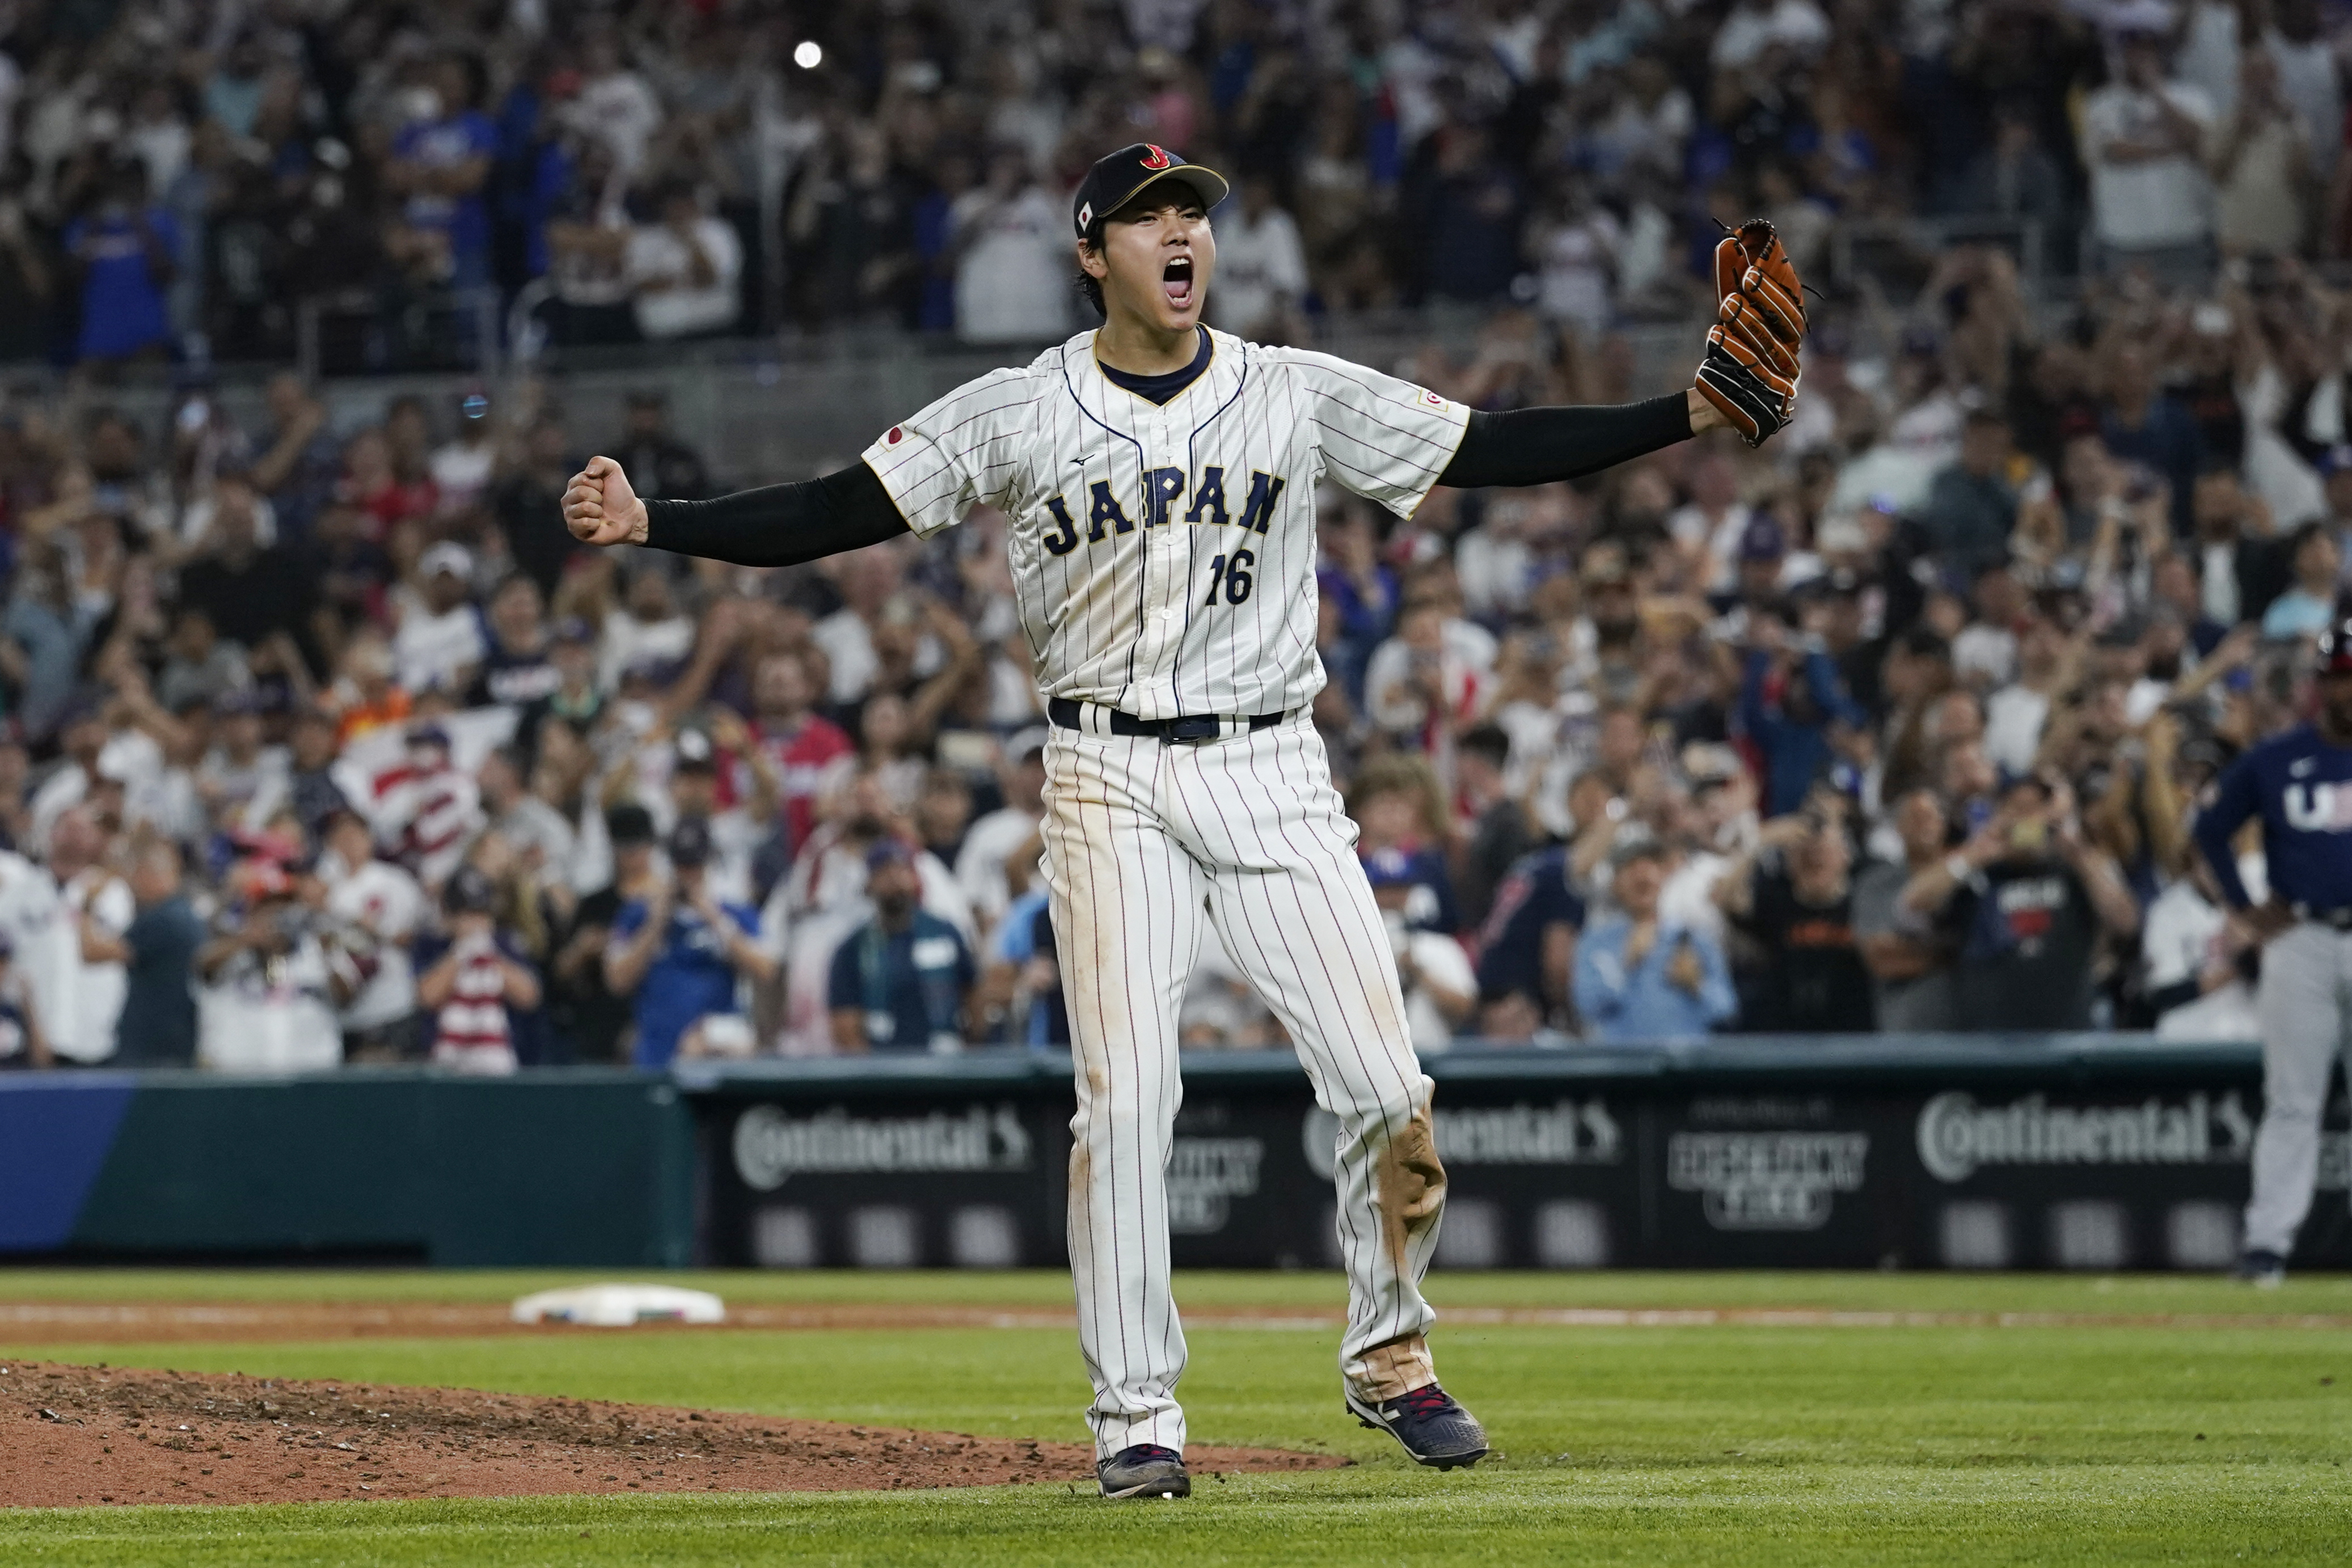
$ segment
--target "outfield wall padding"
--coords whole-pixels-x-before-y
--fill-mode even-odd
[[[383,1259],[447,1265],[676,1267],[691,1261],[693,1147],[690,1120],[673,1083],[635,1072],[578,1069],[499,1080],[456,1078],[419,1070],[368,1070],[276,1080],[233,1079],[191,1072],[0,1074],[0,1252],[107,1258]]]

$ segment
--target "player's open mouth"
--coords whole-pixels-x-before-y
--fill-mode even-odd
[[[1168,263],[1163,271],[1163,288],[1171,305],[1181,309],[1189,306],[1192,300],[1193,280],[1193,264],[1190,257],[1177,257]]]

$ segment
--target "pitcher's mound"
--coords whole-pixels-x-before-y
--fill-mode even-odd
[[[1086,1447],[520,1395],[11,1362],[0,1376],[0,1506],[247,1502],[573,1493],[878,1490],[1071,1480],[1093,1486],[1092,1456]],[[1187,1454],[1194,1471],[1317,1469],[1347,1462],[1336,1457],[1274,1450],[1193,1447]]]

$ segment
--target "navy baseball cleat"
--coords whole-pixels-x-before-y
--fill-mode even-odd
[[[2242,1257],[2231,1275],[2236,1281],[2264,1289],[2278,1288],[2285,1279],[2284,1259],[2280,1254],[2265,1249],[2249,1249]]]
[[[1190,1497],[1190,1480],[1181,1455],[1172,1448],[1149,1444],[1130,1447],[1097,1462],[1097,1475],[1103,1497],[1109,1499]]]
[[[1391,1432],[1416,1463],[1442,1469],[1473,1466],[1489,1452],[1486,1436],[1475,1417],[1434,1383],[1375,1406],[1360,1399],[1350,1390],[1346,1393],[1346,1406],[1364,1427]]]

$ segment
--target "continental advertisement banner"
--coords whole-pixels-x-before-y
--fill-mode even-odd
[[[1564,1052],[1481,1053],[1434,1061],[1433,1131],[1449,1185],[1437,1265],[1456,1268],[1690,1267],[2218,1270],[2232,1263],[2262,1104],[2258,1060],[2244,1051],[2120,1052],[2107,1046],[1856,1051],[1734,1043],[1641,1059],[1571,1059]],[[706,1158],[698,1254],[709,1263],[779,1267],[1045,1266],[1062,1262],[1072,1103],[1067,1078],[1046,1068],[980,1099],[901,1077],[870,1096],[845,1085],[716,1079],[688,1087]],[[1327,1267],[1338,1262],[1331,1176],[1341,1128],[1294,1067],[1208,1058],[1192,1062],[1164,1174],[1171,1250],[1178,1267]],[[2315,1207],[2294,1261],[2300,1266],[2352,1267],[2352,1136],[2340,1085],[2328,1103]]]

